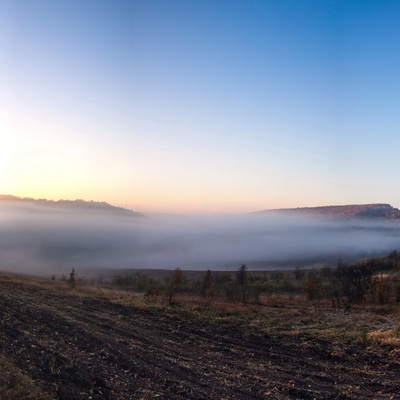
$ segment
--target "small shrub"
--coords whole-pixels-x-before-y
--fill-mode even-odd
[[[181,290],[183,285],[185,281],[185,277],[183,272],[180,268],[176,268],[172,274],[169,279],[169,281],[165,288],[165,293],[168,299],[169,304],[172,304],[173,300],[173,296],[179,291]]]
[[[72,268],[71,273],[70,271],[69,277],[67,281],[69,285],[73,287],[74,285],[75,287],[77,276],[74,268]]]

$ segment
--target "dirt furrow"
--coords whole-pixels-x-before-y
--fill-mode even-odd
[[[193,319],[173,311],[148,310],[115,303],[95,297],[76,296],[52,290],[10,281],[0,281],[0,349],[15,365],[34,379],[57,399],[138,399],[142,398],[179,399],[258,399],[262,398],[311,399],[395,399],[393,393],[400,392],[399,374],[400,368],[397,360],[386,360],[356,345],[343,344],[347,348],[340,355],[334,354],[333,347],[327,340],[283,333],[269,334],[226,321]]]

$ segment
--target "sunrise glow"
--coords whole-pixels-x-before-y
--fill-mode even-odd
[[[240,213],[269,208],[358,203],[388,202],[398,207],[398,173],[399,79],[399,5],[395,2],[278,2],[159,2],[155,1],[137,2],[21,2],[5,1],[1,7],[0,72],[3,78],[0,89],[0,192],[25,197],[106,201],[143,212]]]

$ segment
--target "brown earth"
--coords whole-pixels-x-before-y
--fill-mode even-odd
[[[275,309],[274,320],[270,317],[217,317],[191,313],[182,308],[153,305],[142,306],[116,300],[103,294],[77,292],[50,285],[34,284],[0,275],[0,351],[10,363],[52,398],[65,399],[274,399],[400,399],[400,369],[399,352],[389,346],[370,345],[366,341],[327,337],[312,328],[313,321],[297,310],[295,325],[286,320],[276,325],[279,315],[285,318],[282,310]]]

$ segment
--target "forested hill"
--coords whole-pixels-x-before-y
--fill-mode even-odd
[[[303,217],[301,216],[329,219],[375,218],[394,219],[400,219],[400,210],[388,204],[366,204],[364,205],[350,205],[330,206],[312,207],[296,208],[278,209],[259,211],[259,214],[267,213],[286,214],[284,215]]]
[[[0,195],[0,207],[3,205],[23,205],[35,207],[45,207],[53,210],[78,212],[101,213],[110,213],[128,216],[143,217],[143,214],[120,207],[113,206],[105,202],[87,201],[78,199],[76,200],[60,200],[56,201],[44,199],[23,198],[11,195]]]

